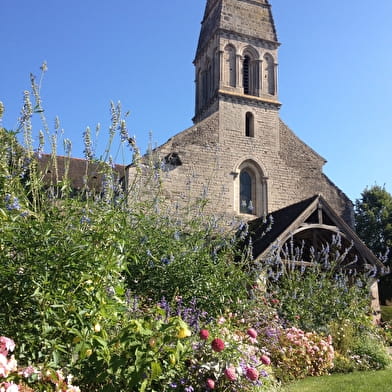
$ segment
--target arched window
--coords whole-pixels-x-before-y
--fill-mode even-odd
[[[245,116],[245,135],[248,137],[254,137],[254,117],[252,113],[251,112],[247,112]]]
[[[224,59],[225,63],[224,68],[224,81],[225,85],[232,87],[236,87],[236,56],[234,47],[228,44],[225,48],[224,55]]]
[[[247,159],[234,169],[234,206],[236,212],[242,214],[246,214],[258,216],[266,216],[268,211],[267,194],[267,177],[259,164],[255,161],[251,159]]]
[[[255,194],[255,176],[249,169],[245,169],[240,172],[240,207],[239,209],[241,213],[250,214],[254,214],[255,197],[254,192]]]
[[[267,93],[273,95],[274,95],[276,90],[275,85],[275,66],[273,57],[269,54],[267,53],[264,57],[264,85]]]

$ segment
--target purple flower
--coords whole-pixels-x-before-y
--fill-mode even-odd
[[[7,210],[11,211],[12,210],[20,210],[21,206],[20,207],[19,201],[17,197],[13,197],[9,194],[6,194],[5,198],[4,198],[6,205]]]

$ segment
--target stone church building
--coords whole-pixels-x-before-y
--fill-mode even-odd
[[[279,117],[280,104],[278,94],[278,54],[279,44],[270,5],[267,0],[208,0],[203,20],[195,58],[196,102],[195,107],[194,126],[174,136],[154,151],[166,165],[167,175],[163,177],[164,187],[171,200],[180,200],[189,195],[188,188],[191,181],[191,197],[206,196],[209,201],[206,209],[213,213],[243,215],[245,219],[262,216],[320,193],[325,199],[347,223],[352,224],[352,203],[322,172],[325,160],[296,136]]]
[[[260,217],[320,193],[338,214],[351,226],[353,222],[351,201],[322,172],[325,159],[299,139],[279,117],[280,104],[278,93],[278,56],[279,44],[269,0],[208,0],[206,6],[195,58],[196,104],[192,127],[174,136],[154,151],[166,166],[166,173],[163,177],[163,186],[171,200],[180,201],[185,198],[205,195],[209,201],[207,209],[213,213],[243,215],[244,219]]]
[[[353,244],[352,257],[358,257],[361,266],[370,265],[381,271],[382,265],[358,238],[353,230],[353,205],[346,195],[323,173],[324,158],[298,138],[295,134],[279,117],[280,102],[278,92],[278,57],[279,43],[269,0],[207,0],[195,57],[195,112],[193,126],[175,135],[153,152],[164,168],[161,179],[165,197],[173,203],[184,205],[201,197],[207,200],[205,212],[221,216],[235,216],[248,221],[253,233],[254,258],[264,257],[273,242],[283,244],[294,236],[295,242],[304,241],[318,249],[335,235],[340,234],[347,245]],[[268,237],[259,235],[267,216],[274,216],[274,223]],[[132,164],[128,169],[128,177],[132,178],[137,171]]]

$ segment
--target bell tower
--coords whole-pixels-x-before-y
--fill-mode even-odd
[[[207,0],[194,62],[195,67],[196,101],[193,126],[173,136],[164,144],[154,150],[160,159],[165,170],[161,178],[166,197],[170,202],[187,209],[196,202],[203,200],[203,212],[226,218],[231,223],[233,215],[245,220],[262,217],[320,194],[342,215],[347,216],[350,222],[352,208],[349,200],[324,174],[322,170],[325,160],[296,136],[279,117],[280,103],[278,97],[278,53],[279,45],[269,0]]]
[[[240,99],[243,104],[255,107],[262,107],[266,104],[275,106],[279,109],[277,81],[277,58],[279,45],[270,6],[268,0],[207,0],[206,6],[194,62],[195,66],[196,98],[194,123],[197,123],[220,109],[220,101]]]

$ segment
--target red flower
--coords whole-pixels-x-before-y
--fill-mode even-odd
[[[224,342],[220,339],[219,338],[215,338],[211,343],[211,346],[214,351],[219,352],[220,352],[224,350],[225,346]]]
[[[261,362],[265,365],[269,366],[271,362],[270,358],[266,355],[262,355],[260,358]]]
[[[246,370],[246,376],[249,380],[254,381],[255,381],[259,378],[259,374],[257,370],[258,369],[248,367]]]
[[[206,386],[208,389],[212,389],[211,390],[215,388],[215,384],[214,380],[213,380],[209,378],[209,380],[208,378],[206,382]]]
[[[235,368],[231,367],[227,368],[226,368],[224,372],[225,377],[230,381],[233,381],[237,379],[237,377],[236,373]]]
[[[205,340],[207,340],[209,336],[209,331],[205,329],[201,329],[203,330],[200,330],[199,335],[200,339]]]
[[[253,328],[249,328],[247,331],[247,333],[250,337],[255,339],[256,337],[257,339],[257,335],[258,335],[256,330]]]

